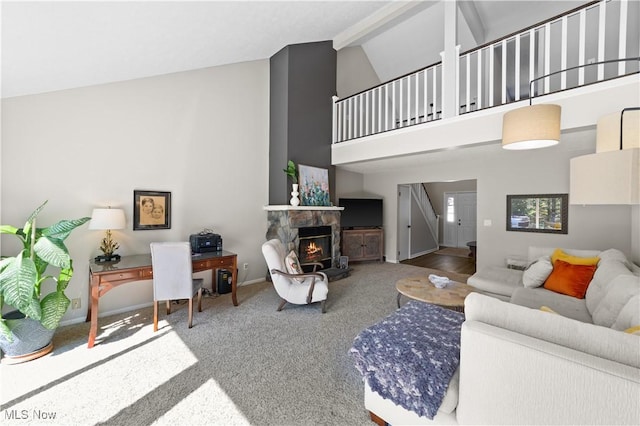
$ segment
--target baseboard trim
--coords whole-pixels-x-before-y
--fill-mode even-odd
[[[101,318],[137,310],[153,306],[153,301],[146,303],[130,306],[120,308],[104,312],[100,311],[98,317]],[[69,325],[78,324],[85,322],[86,317],[82,316],[80,317],[74,318],[66,320],[60,322],[59,326],[65,326]],[[245,286],[253,284],[265,282],[265,279],[255,279],[238,284],[238,287]]]

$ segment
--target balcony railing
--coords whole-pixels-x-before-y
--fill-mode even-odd
[[[640,14],[640,2],[626,0],[603,0],[585,5],[516,33],[455,56],[456,87],[445,87],[442,77],[442,61],[344,99],[334,98],[333,113],[333,144],[441,119],[443,99],[454,98],[454,105],[458,105],[457,115],[528,99],[532,88],[534,97],[595,83],[639,72],[640,37],[637,19]]]

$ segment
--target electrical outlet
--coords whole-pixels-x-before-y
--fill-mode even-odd
[[[80,309],[81,307],[81,299],[79,298],[74,298],[71,303],[72,309]]]
[[[243,263],[243,270],[247,270],[249,268],[249,264],[247,263]]]

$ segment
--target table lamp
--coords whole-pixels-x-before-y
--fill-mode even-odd
[[[114,240],[112,238],[111,230],[124,229],[126,224],[124,212],[122,209],[114,209],[110,208],[101,208],[93,209],[89,229],[98,230],[106,230],[106,234],[101,243],[100,249],[105,255],[97,256],[94,260],[97,262],[106,262],[120,259],[120,255],[114,253],[115,250],[119,248],[119,244]]]

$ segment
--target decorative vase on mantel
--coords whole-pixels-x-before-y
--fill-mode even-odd
[[[298,197],[299,193],[298,191],[299,185],[294,183],[293,185],[292,183],[293,192],[292,190],[291,195],[290,204],[293,206],[297,206],[301,203]]]

